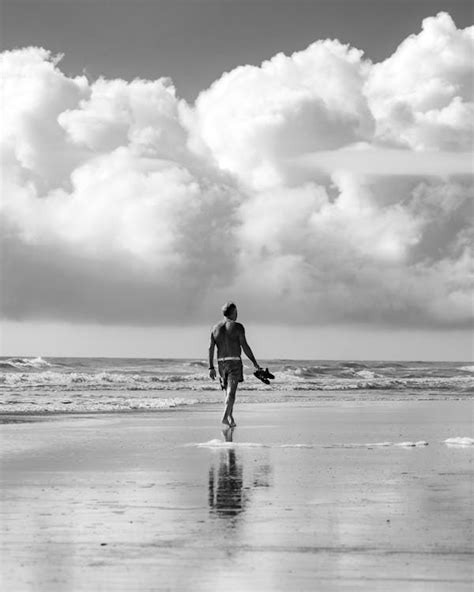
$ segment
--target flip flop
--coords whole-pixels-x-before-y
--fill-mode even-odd
[[[275,379],[275,376],[271,373],[269,371],[267,367],[265,370],[265,374],[266,378],[267,378],[271,380]]]
[[[264,369],[260,368],[254,372],[254,376],[266,384],[269,385],[271,384],[269,379],[275,379],[274,375],[269,372],[267,367],[264,371]]]

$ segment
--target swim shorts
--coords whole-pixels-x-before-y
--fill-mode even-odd
[[[244,379],[243,374],[243,365],[241,359],[235,359],[231,360],[218,361],[218,367],[222,389],[226,389],[229,380],[235,382],[243,382]]]

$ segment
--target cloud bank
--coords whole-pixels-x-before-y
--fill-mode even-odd
[[[3,103],[0,152],[2,164],[2,316],[12,319],[43,318],[130,324],[170,324],[209,321],[226,298],[237,300],[246,318],[270,323],[365,323],[436,327],[464,327],[473,321],[472,222],[473,59],[474,27],[458,30],[448,13],[424,19],[421,32],[404,40],[389,59],[373,65],[361,51],[335,40],[321,40],[290,56],[279,54],[257,67],[243,66],[224,74],[191,105],[180,99],[170,79],[124,81],[65,76],[60,70],[60,58],[33,46],[1,54]]]

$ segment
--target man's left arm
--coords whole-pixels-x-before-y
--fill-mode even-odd
[[[246,355],[254,365],[256,369],[259,369],[260,367],[250,347],[247,342],[245,332],[243,325],[240,325],[239,337],[239,341],[241,346],[243,350]]]

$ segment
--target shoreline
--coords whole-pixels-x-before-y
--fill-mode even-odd
[[[236,404],[240,406],[269,405],[297,406],[361,404],[366,405],[381,403],[403,403],[408,404],[426,401],[434,403],[439,402],[474,401],[474,396],[471,392],[455,391],[428,392],[420,390],[421,392],[390,389],[386,390],[380,389],[316,390],[259,390],[243,389],[238,391]],[[156,398],[143,399],[142,406],[111,406],[99,409],[77,408],[72,401],[67,407],[59,409],[39,409],[31,408],[18,410],[0,409],[0,425],[8,423],[9,418],[40,418],[69,417],[79,415],[107,415],[148,414],[168,412],[199,411],[219,407],[224,400],[224,396],[221,390],[214,389],[207,391],[184,390],[180,391],[156,391]],[[125,401],[129,395],[124,391],[117,391]],[[216,397],[209,400],[195,398],[203,395]],[[78,392],[67,392],[70,398],[77,397]],[[155,406],[149,404],[147,400],[156,401]],[[172,396],[163,398],[164,392]],[[148,397],[154,391],[147,391]]]

